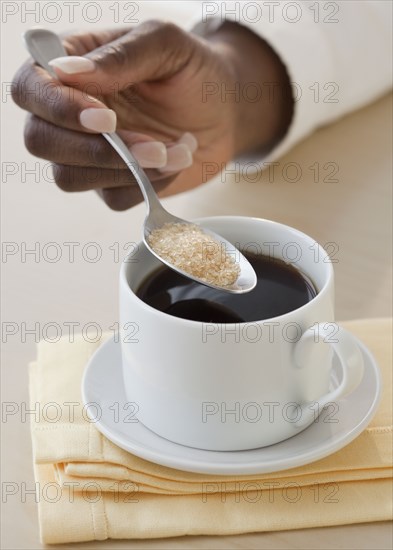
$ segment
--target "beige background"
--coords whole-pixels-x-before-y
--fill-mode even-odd
[[[49,182],[50,171],[25,151],[22,138],[24,114],[15,107],[9,98],[3,96],[2,143],[1,227],[3,243],[14,243],[15,255],[3,257],[1,308],[3,335],[1,376],[3,401],[16,403],[19,408],[28,400],[27,363],[35,357],[35,339],[45,337],[45,325],[55,321],[67,335],[67,322],[79,323],[79,331],[92,321],[107,331],[117,320],[117,281],[119,262],[114,256],[118,246],[122,257],[125,243],[139,240],[144,211],[143,204],[125,213],[110,212],[93,193],[66,195]],[[234,214],[264,217],[286,223],[308,233],[323,244],[330,242],[339,248],[336,256],[337,319],[391,315],[391,153],[392,147],[391,100],[388,96],[332,125],[320,130],[281,159],[274,182],[270,184],[265,172],[255,184],[242,177],[237,183],[233,177],[225,176],[188,193],[165,200],[168,210],[185,218],[207,215]],[[156,541],[110,541],[99,545],[104,548],[388,548],[392,545],[391,524],[379,523],[332,528],[226,537],[194,537]],[[18,483],[18,493],[2,504],[2,549],[41,549],[38,534],[37,507],[31,494],[23,495],[23,488],[34,489],[34,483],[28,423],[20,412],[2,423],[2,481]],[[20,32],[37,21],[23,21],[17,16],[2,27],[2,43],[11,46],[9,55],[3,55],[2,81],[9,82],[16,68],[25,57],[19,38]],[[285,182],[285,164],[296,161],[302,170],[302,178],[296,183]],[[83,246],[95,242],[102,255],[96,263],[88,262],[82,252]],[[322,165],[332,161],[338,165],[337,183],[323,182],[326,175]],[[56,264],[48,261],[56,249],[44,246],[51,242],[58,243],[62,257]],[[315,184],[310,167],[317,162],[321,167],[321,179]],[[30,254],[24,258],[23,247],[31,249],[36,242],[40,248],[37,258]],[[67,242],[77,243],[74,262],[69,261]],[[5,339],[4,329],[10,326],[15,322],[18,333]],[[61,29],[68,27],[64,20],[53,26],[39,20],[47,27]],[[37,325],[37,334],[23,334],[23,327],[30,329]],[[98,542],[73,547],[96,548]],[[37,183],[34,175],[24,173],[37,167]],[[16,170],[13,176],[4,170]],[[52,329],[46,337],[55,335]],[[94,254],[91,246],[86,252]]]

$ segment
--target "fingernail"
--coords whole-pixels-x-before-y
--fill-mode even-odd
[[[94,108],[88,108],[83,110],[80,114],[80,123],[87,129],[102,133],[103,132],[114,132],[116,129],[116,113],[112,110],[104,108],[100,109]]]
[[[67,56],[63,57],[59,57],[52,60],[48,63],[51,66],[58,69],[67,74],[73,74],[91,72],[95,70],[95,65],[93,61],[87,58],[79,56]]]
[[[175,172],[186,168],[192,165],[193,159],[192,154],[188,146],[184,144],[178,144],[167,148],[167,162],[165,166],[159,170],[162,172]]]
[[[197,150],[198,146],[198,144],[197,140],[194,135],[188,132],[187,132],[183,134],[183,135],[178,141],[178,143],[181,143],[187,145],[191,152],[192,153],[193,153]]]
[[[143,168],[161,168],[165,166],[167,162],[167,150],[164,143],[158,141],[149,142],[137,143],[130,147],[131,152],[139,162]]]

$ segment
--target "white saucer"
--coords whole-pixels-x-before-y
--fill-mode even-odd
[[[121,448],[149,461],[170,467],[191,472],[224,475],[266,473],[300,466],[320,459],[339,450],[358,436],[366,427],[374,415],[380,399],[381,391],[381,382],[379,370],[373,357],[366,347],[358,340],[364,358],[365,368],[362,383],[347,397],[337,402],[337,410],[333,411],[332,406],[322,412],[318,419],[308,428],[291,438],[271,446],[247,451],[208,451],[191,448],[174,443],[159,436],[147,428],[133,417],[131,406],[123,410],[123,406],[127,403],[123,383],[120,344],[111,339],[103,344],[94,354],[87,365],[82,383],[82,397],[84,404],[93,403],[91,410],[97,429],[110,440]],[[332,385],[336,387],[340,369],[335,363],[332,372]],[[131,421],[125,421],[128,414]]]

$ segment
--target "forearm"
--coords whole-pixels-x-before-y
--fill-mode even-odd
[[[255,37],[259,36],[262,44],[266,41],[285,65],[291,82],[296,83],[294,90],[296,97],[294,113],[288,131],[273,152],[274,156],[281,155],[319,127],[328,124],[346,114],[374,100],[391,88],[391,32],[392,4],[383,0],[372,0],[318,3],[299,0],[297,4],[299,17],[295,21],[289,20],[278,5],[275,11],[274,24],[268,24],[267,9],[262,18],[251,22],[248,18],[241,22],[241,15],[237,18]],[[215,28],[212,24],[217,16],[213,15],[197,25],[199,34],[204,34],[204,29]]]
[[[235,129],[235,152],[236,156],[254,151],[261,152],[269,151],[282,139],[290,124],[293,113],[293,101],[290,82],[286,70],[279,57],[265,41],[246,28],[238,24],[230,22],[226,22],[214,33],[207,38],[214,48],[223,52],[233,67],[233,83],[221,91],[223,101],[234,101],[235,117],[236,122]]]

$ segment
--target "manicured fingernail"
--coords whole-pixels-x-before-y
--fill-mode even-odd
[[[181,143],[187,145],[191,152],[193,153],[197,150],[198,146],[198,144],[197,140],[194,135],[188,132],[187,132],[183,134],[183,135],[178,141],[178,143]]]
[[[102,133],[103,132],[114,132],[116,128],[116,113],[112,110],[104,108],[100,109],[94,108],[88,108],[83,110],[80,114],[80,123],[87,129]]]
[[[167,148],[167,163],[164,167],[159,170],[162,172],[174,172],[179,171],[188,167],[192,165],[193,159],[192,154],[188,146],[184,144],[178,144]]]
[[[64,57],[59,57],[54,59],[49,62],[49,65],[67,74],[73,74],[91,72],[95,70],[95,65],[93,61],[87,58],[78,56],[66,56]]]
[[[130,149],[132,153],[141,165],[142,167],[147,168],[161,168],[165,166],[167,162],[167,150],[164,143],[157,141],[147,142],[137,143],[131,146]]]

